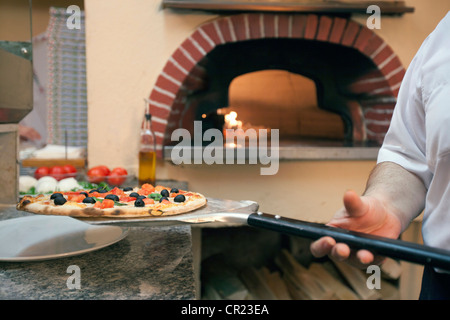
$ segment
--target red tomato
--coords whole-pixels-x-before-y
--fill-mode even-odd
[[[102,197],[103,194],[98,192],[91,192],[90,191],[89,196],[94,197]]]
[[[102,201],[102,205],[101,207],[102,209],[109,208],[113,208],[114,206],[114,201],[110,199],[105,199]]]
[[[76,202],[81,203],[86,196],[83,194],[75,194],[73,195],[69,195],[68,198],[69,201],[72,201]]]
[[[103,202],[98,201],[96,202],[95,203],[93,207],[96,208],[97,208],[101,209],[103,204],[101,203]]]
[[[94,208],[104,209],[107,208],[113,208],[114,206],[114,201],[110,199],[104,199],[100,202],[101,201],[97,201],[94,205]]]
[[[151,192],[152,192],[156,189],[153,186],[153,185],[146,183],[144,183],[141,187],[141,189],[147,190]]]
[[[77,171],[77,170],[73,165],[67,164],[63,166],[63,168],[66,174],[67,174],[72,177],[76,175]]]
[[[54,177],[57,180],[61,180],[66,177],[65,174],[66,173],[63,167],[61,166],[54,166],[50,168],[50,173],[49,171],[50,176]]]
[[[149,204],[154,204],[155,203],[153,199],[148,198],[144,198],[143,200],[146,205]]]
[[[92,167],[95,168],[99,169],[103,171],[105,176],[108,176],[109,175],[111,171],[110,170],[107,166],[103,165],[99,165],[99,166]]]
[[[103,181],[104,181],[106,176],[105,171],[98,167],[94,167],[90,169],[89,169],[87,173],[88,178],[89,182],[94,183],[99,183]]]
[[[114,186],[118,186],[122,185],[125,181],[126,179],[126,175],[122,175],[117,173],[113,171],[107,178],[107,180],[109,184]]]
[[[37,179],[39,179],[44,176],[46,176],[50,174],[50,169],[51,168],[43,166],[45,167],[40,167],[36,169],[34,173],[34,177]]]
[[[110,193],[116,195],[125,195],[125,192],[123,190],[116,187],[114,187],[111,191],[110,189]]]
[[[160,186],[156,186],[154,189],[154,191],[159,193],[164,189],[168,190],[170,193],[170,189],[166,187]]]
[[[128,175],[128,174],[127,170],[122,167],[117,167],[112,170],[111,169],[111,174],[114,173],[118,173],[116,174],[124,176]]]
[[[150,194],[151,192],[152,194],[152,191],[148,189],[144,189],[142,188],[140,189],[136,192],[140,195],[144,195],[146,196]]]
[[[80,192],[82,191],[68,191],[64,192],[60,192],[64,195],[66,195],[70,197],[70,196],[79,195],[80,195]]]
[[[120,196],[119,198],[120,202],[128,202],[135,201],[136,199],[135,197],[131,197],[123,195],[124,196]]]

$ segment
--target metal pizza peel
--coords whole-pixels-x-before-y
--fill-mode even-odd
[[[338,242],[346,243],[353,249],[366,249],[377,255],[383,256],[429,266],[450,271],[450,251],[396,239],[392,239],[333,227],[322,224],[287,218],[258,211],[259,205],[253,201],[237,201],[208,198],[207,205],[190,213],[171,216],[167,216],[127,219],[115,218],[111,219],[103,218],[83,218],[83,220],[91,224],[124,226],[128,227],[184,225],[205,225],[212,226],[235,225],[250,226],[301,237],[316,240],[324,236],[330,236]]]

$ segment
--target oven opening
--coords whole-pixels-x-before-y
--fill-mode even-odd
[[[254,130],[265,129],[269,131],[273,129],[279,129],[279,138],[284,141],[301,140],[335,140],[342,141],[345,137],[345,127],[344,122],[339,114],[318,108],[318,103],[316,85],[314,81],[301,75],[282,70],[265,70],[250,73],[236,77],[231,83],[229,89],[229,106],[218,110],[219,114],[224,115],[224,128],[256,129]]]
[[[280,139],[284,142],[291,141],[310,144],[350,145],[359,142],[354,135],[355,125],[348,102],[360,98],[347,91],[347,87],[357,78],[374,68],[374,64],[354,49],[332,44],[306,40],[280,39],[264,39],[232,43],[218,46],[205,56],[198,64],[204,68],[206,75],[205,87],[187,96],[188,105],[194,114],[194,119],[203,122],[203,130],[214,128],[222,130],[228,126],[225,116],[229,118],[231,114],[243,130],[250,128],[279,129]]]

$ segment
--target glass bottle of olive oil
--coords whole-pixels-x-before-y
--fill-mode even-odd
[[[139,161],[139,165],[138,180],[140,186],[145,183],[155,185],[155,181],[156,175],[155,176],[156,166],[156,138],[151,126],[151,114],[147,110],[145,116],[143,123],[141,131],[140,140]]]

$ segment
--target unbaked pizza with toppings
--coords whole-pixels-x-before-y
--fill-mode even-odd
[[[50,215],[61,215],[81,218],[92,217],[119,218],[129,218],[176,215],[193,211],[206,205],[207,202],[206,197],[199,193],[162,186],[154,186],[150,184],[144,184],[140,187],[132,188],[125,188],[115,187],[109,190],[103,188],[87,190],[65,191],[58,191],[51,194],[25,195],[16,206],[18,210],[25,211],[37,214]]]

